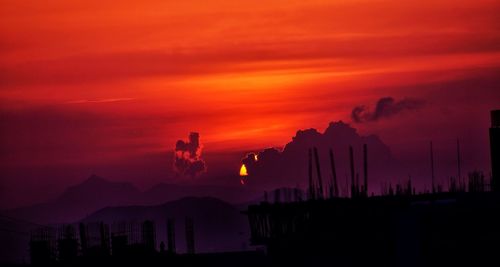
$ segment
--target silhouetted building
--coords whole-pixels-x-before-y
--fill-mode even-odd
[[[155,248],[156,242],[156,223],[148,220],[138,224],[136,221],[118,222],[112,224],[111,239],[109,237],[110,231],[109,225],[102,223],[81,223],[77,225],[62,225],[56,228],[48,227],[43,227],[32,231],[30,241],[31,265],[38,266],[222,266],[240,266],[245,267],[266,266],[267,256],[261,251],[219,252],[195,254],[194,226],[193,219],[188,217],[186,223],[187,254],[175,254],[175,241],[170,244],[171,253],[165,253],[166,244],[161,241],[159,253]],[[169,218],[167,224],[169,231],[174,232],[174,220]],[[109,241],[111,240],[112,254],[102,252],[110,247]],[[138,240],[133,236],[137,234],[142,239]],[[170,234],[170,240],[174,239],[176,235]],[[139,233],[136,226],[139,226]]]
[[[111,239],[112,253],[113,257],[123,257],[127,255],[128,242],[128,238],[127,236],[122,234],[118,235],[112,234]]]
[[[65,238],[63,239],[59,239],[58,242],[58,249],[59,261],[61,262],[68,263],[75,262],[77,258],[78,254],[78,243],[77,239],[73,238]]]
[[[363,168],[364,178],[363,193],[366,198],[368,195],[368,159],[367,144],[364,144],[363,147]]]
[[[496,191],[500,191],[500,110],[492,110],[491,113],[491,127],[489,131],[490,137],[491,162],[492,174],[492,190]]]
[[[86,224],[82,223],[79,224],[79,230],[81,250],[83,256],[87,258],[98,258],[105,257],[110,255],[110,238],[109,225],[99,222],[101,223],[90,223]]]
[[[445,266],[456,266],[461,263],[467,266],[481,266],[490,262],[498,262],[497,252],[500,248],[500,233],[497,229],[499,224],[500,196],[494,192],[466,193],[442,193],[415,195],[403,193],[409,189],[398,186],[399,195],[389,196],[320,199],[290,203],[263,203],[249,207],[247,212],[251,228],[251,241],[253,245],[264,245],[277,266]]]
[[[142,243],[147,251],[154,251],[156,248],[156,231],[154,222],[149,220],[147,220],[143,222],[142,227]]]
[[[82,253],[85,255],[89,246],[88,241],[89,237],[88,236],[88,231],[86,226],[84,223],[80,223],[79,226],[80,241]]]
[[[55,229],[47,227],[37,229],[33,230],[30,235],[30,244],[29,242],[31,264],[37,266],[46,266],[51,264],[56,260],[56,256],[55,241],[56,240],[55,233]]]
[[[481,192],[485,192],[486,190],[486,186],[485,177],[483,173],[478,171],[474,171],[469,173],[468,178],[469,178],[468,185],[468,192],[476,192],[474,193]]]
[[[73,225],[62,225],[59,229],[57,244],[58,248],[58,258],[60,262],[66,263],[70,263],[75,262],[78,256],[78,245],[79,247],[78,241],[76,237],[76,231]]]
[[[168,218],[167,221],[167,248],[169,253],[174,254],[176,253],[175,236],[175,222],[174,218]]]
[[[195,247],[194,228],[194,223],[192,218],[187,217],[185,223],[186,236],[187,254],[194,254],[195,252]]]
[[[334,197],[332,193],[329,198],[315,198],[315,185],[312,176],[312,157],[309,149],[309,188],[311,197],[306,201],[275,203],[264,202],[249,207],[247,212],[251,229],[251,244],[266,246],[269,255],[277,266],[442,266],[454,266],[459,265],[476,266],[491,262],[500,262],[496,252],[500,247],[500,234],[498,230],[500,205],[500,194],[496,192],[489,192],[485,185],[484,175],[477,171],[469,174],[469,184],[468,193],[459,189],[453,179],[448,192],[444,192],[442,186],[434,183],[433,149],[431,141],[431,159],[432,193],[416,194],[410,176],[406,184],[389,185],[387,192],[380,196],[368,196],[368,168],[367,149],[364,145],[364,185],[360,189],[359,174],[354,172],[353,147],[349,146],[349,154],[351,174],[351,198]],[[500,116],[492,113],[492,160],[498,161],[499,144]],[[498,163],[493,163],[495,170],[499,167]]]

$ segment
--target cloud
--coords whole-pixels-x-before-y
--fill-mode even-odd
[[[189,176],[194,177],[200,174],[206,170],[205,162],[201,158],[201,146],[199,140],[199,133],[191,132],[189,136],[189,141],[179,140],[177,141],[175,149],[175,153],[174,168],[177,173],[183,176]]]
[[[361,105],[356,107],[352,110],[351,115],[352,120],[357,123],[360,123],[372,121],[377,121],[384,118],[388,118],[409,110],[416,110],[421,108],[425,103],[423,100],[408,98],[403,99],[399,101],[395,101],[393,97],[383,97],[378,100],[376,104],[375,108],[372,112],[368,107]]]
[[[130,101],[135,99],[133,98],[109,98],[105,99],[93,99],[95,100],[84,99],[74,100],[66,102],[68,104],[77,104],[96,103],[108,103],[117,102]]]
[[[375,191],[378,187],[380,181],[384,181],[391,177],[391,171],[394,167],[395,161],[391,154],[390,149],[376,135],[363,136],[359,135],[356,129],[343,122],[330,122],[326,130],[322,133],[314,129],[299,130],[289,143],[283,149],[273,148],[268,148],[256,153],[248,153],[240,162],[246,166],[248,174],[244,179],[247,185],[267,189],[284,186],[299,186],[303,188],[307,187],[308,167],[308,150],[314,147],[318,148],[323,183],[325,187],[331,183],[332,175],[329,159],[329,149],[333,150],[335,157],[336,170],[341,190],[345,194],[348,187],[345,179],[350,175],[349,166],[349,146],[353,146],[356,173],[362,174],[362,148],[365,143],[368,147],[370,190]]]

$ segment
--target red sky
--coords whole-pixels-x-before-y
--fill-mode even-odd
[[[122,172],[112,169],[125,162],[148,162],[150,155],[168,155],[178,138],[186,138],[190,131],[200,132],[205,151],[213,159],[212,168],[231,171],[236,168],[242,151],[271,146],[283,146],[298,129],[314,127],[322,130],[333,120],[350,121],[350,111],[356,105],[373,105],[380,97],[389,96],[399,99],[408,97],[425,100],[424,109],[382,121],[355,125],[363,134],[376,133],[392,148],[395,155],[410,162],[422,160],[426,152],[418,150],[431,139],[441,144],[443,151],[451,150],[456,138],[462,138],[471,168],[487,168],[487,142],[488,110],[500,107],[500,2],[487,0],[387,1],[307,1],[271,0],[263,2],[249,1],[126,1],[0,0],[0,155],[1,165],[0,200],[14,206],[39,200],[83,179],[91,172],[100,171],[114,179],[122,179]],[[144,187],[162,180],[163,161],[158,160],[154,177],[126,178]],[[33,198],[19,197],[29,191]]]

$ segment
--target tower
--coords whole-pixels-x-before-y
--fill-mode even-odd
[[[187,217],[185,223],[186,236],[187,254],[195,254],[195,244],[194,229],[194,225],[193,218]]]
[[[492,176],[492,191],[500,191],[500,110],[491,110],[491,128],[489,129],[490,141],[491,162]]]
[[[175,240],[175,223],[174,218],[168,218],[167,221],[167,248],[169,253],[174,254],[176,253]]]
[[[368,159],[367,144],[364,144],[363,147],[363,159],[364,181],[364,185],[363,190],[364,188],[364,196],[367,197],[368,195]]]
[[[432,193],[435,193],[436,191],[435,184],[434,167],[434,161],[433,144],[431,140],[430,145],[430,152],[431,170],[431,179],[432,189]]]
[[[142,243],[147,250],[150,251],[155,251],[156,247],[156,231],[154,222],[149,220],[147,220],[142,223],[141,234],[142,232]]]

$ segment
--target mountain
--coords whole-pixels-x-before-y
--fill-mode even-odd
[[[78,220],[84,216],[98,209],[108,206],[124,205],[136,203],[141,196],[141,192],[131,184],[120,182],[111,182],[95,175],[92,176],[80,184],[70,187],[57,198],[48,202],[31,206],[5,211],[4,213],[15,218],[33,221],[39,223],[51,223],[70,222]]]
[[[182,185],[159,183],[143,193],[141,198],[142,204],[149,205],[162,203],[179,199],[185,197],[193,196],[194,197],[201,197],[208,196],[217,198],[233,204],[255,198],[263,193],[248,187],[239,186],[239,187],[212,185]]]
[[[106,207],[118,206],[143,205],[156,205],[167,202],[190,196],[199,197],[209,196],[218,198],[231,203],[240,203],[255,198],[262,194],[247,187],[237,187],[206,185],[192,185],[158,184],[146,191],[142,192],[129,183],[109,181],[96,175],[93,175],[80,184],[70,187],[66,190],[57,198],[42,204],[4,211],[3,213],[16,218],[44,224],[51,223],[65,223],[77,221],[93,212]]]
[[[27,252],[30,230],[52,223],[67,222],[77,221],[87,214],[106,206],[123,205],[136,202],[141,193],[138,189],[128,183],[112,182],[106,180],[100,177],[93,175],[82,183],[69,188],[61,195],[57,198],[46,203],[36,205],[12,210],[4,211],[0,215],[0,228],[4,230],[0,234],[0,243],[10,245],[0,253],[0,263],[4,262],[25,262],[29,260]]]
[[[194,223],[195,246],[196,252],[216,252],[241,250],[247,248],[250,237],[248,221],[246,215],[242,214],[240,209],[224,201],[210,197],[188,197],[158,205],[128,205],[102,208],[84,217],[80,222],[104,222],[110,224],[113,231],[113,224],[122,222],[139,224],[145,220],[153,220],[156,224],[157,247],[162,241],[166,243],[166,218],[175,218],[176,246],[179,253],[185,252],[186,245],[185,238],[185,217],[191,217]],[[20,263],[29,261],[28,247],[30,230],[42,226],[13,217],[4,213],[0,215],[0,228],[9,231],[0,231],[0,243],[9,245],[0,251],[0,263]],[[25,213],[32,212],[38,216],[44,212],[53,212],[64,207],[76,206],[75,204],[57,205],[53,203],[22,209]],[[94,177],[91,181],[85,181],[83,188],[94,183],[103,189],[103,182]],[[110,183],[117,186],[110,191],[116,190],[121,187],[123,191],[131,190],[130,186],[117,183]],[[75,193],[75,199],[82,192],[73,188],[70,192]],[[58,199],[72,199],[65,194]],[[139,192],[134,190],[132,192]]]
[[[166,243],[166,222],[167,218],[175,218],[176,241],[177,251],[184,252],[186,247],[185,236],[185,218],[188,217],[192,218],[194,222],[195,246],[197,252],[211,252],[232,251],[244,249],[247,245],[250,237],[248,222],[246,216],[239,210],[232,205],[221,200],[211,197],[187,197],[174,201],[168,202],[162,205],[146,206],[131,206],[109,207],[99,210],[83,219],[82,222],[103,222],[111,224],[111,229],[113,232],[113,223],[128,222],[126,223],[134,222],[139,223],[145,220],[151,220],[156,223],[157,237],[157,246],[162,241]]]
[[[129,183],[109,181],[97,175],[93,175],[81,183],[67,189],[58,197],[48,202],[31,206],[2,211],[0,219],[0,228],[13,230],[0,232],[0,244],[10,244],[9,249],[2,250],[0,254],[0,262],[26,262],[29,258],[27,251],[30,230],[46,225],[77,222],[83,218],[87,221],[98,221],[103,220],[108,222],[123,221],[141,221],[147,218],[158,222],[157,230],[158,242],[165,241],[165,221],[167,216],[177,218],[177,225],[176,229],[178,242],[177,246],[181,253],[185,247],[184,229],[184,220],[187,215],[195,220],[196,249],[201,252],[241,250],[249,240],[248,223],[245,216],[241,214],[239,209],[229,203],[241,203],[258,197],[263,194],[246,187],[238,187],[203,185],[189,185],[159,184],[144,192],[141,191]],[[241,205],[241,209],[247,208]]]
[[[233,204],[242,203],[262,197],[262,192],[255,189],[270,190],[279,187],[307,187],[308,167],[308,152],[310,148],[317,146],[321,172],[326,185],[331,179],[332,173],[329,160],[328,148],[332,148],[335,156],[336,171],[340,189],[344,196],[348,193],[350,172],[349,165],[349,146],[353,146],[355,171],[362,176],[363,170],[363,144],[367,145],[369,185],[369,192],[377,191],[381,181],[389,182],[400,175],[393,174],[391,170],[397,169],[397,163],[391,154],[389,147],[382,142],[378,137],[373,135],[365,136],[360,135],[357,130],[342,122],[332,122],[323,133],[313,129],[300,130],[282,150],[270,148],[255,154],[250,154],[242,160],[248,170],[249,175],[245,179],[246,186],[230,187],[232,186],[159,184],[144,192],[140,191],[129,183],[111,182],[94,175],[82,183],[69,188],[59,197],[43,204],[6,211],[6,215],[40,223],[51,223],[74,222],[99,209],[111,206],[142,205],[155,205],[189,196],[203,197],[208,196],[215,197]]]

